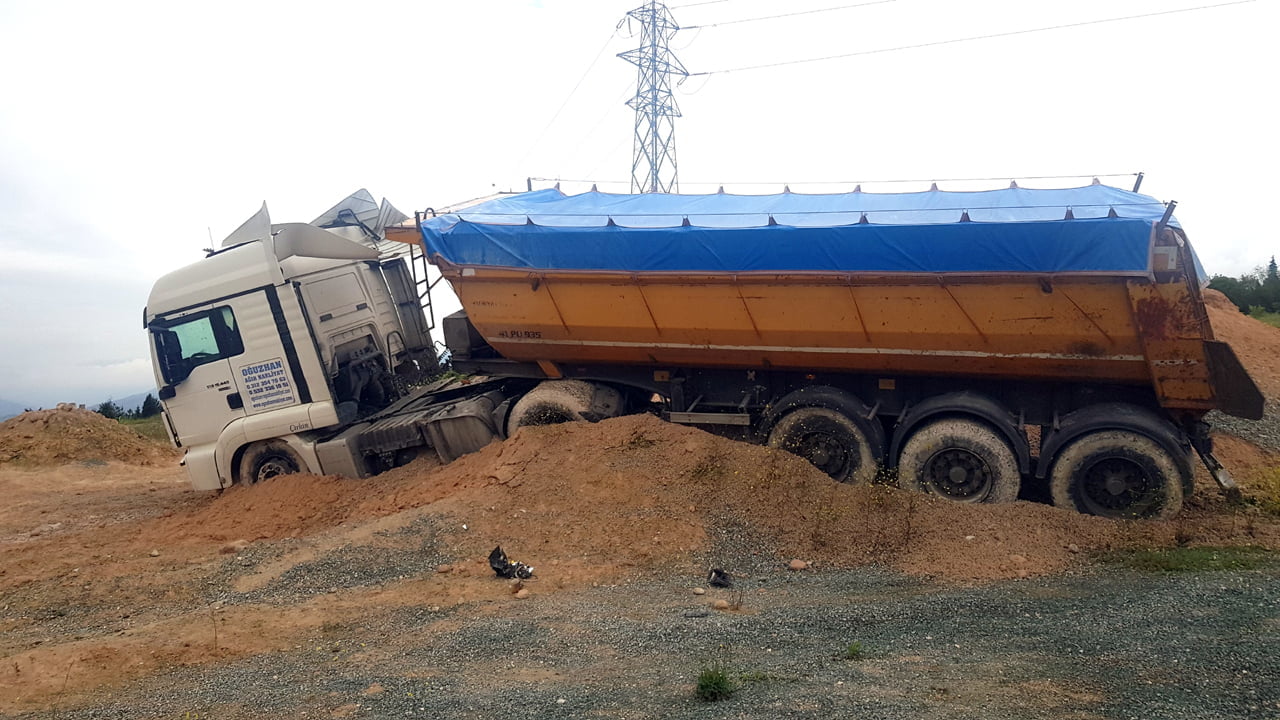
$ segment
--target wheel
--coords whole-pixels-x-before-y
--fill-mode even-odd
[[[1050,486],[1055,506],[1075,509],[1082,513],[1114,518],[1169,518],[1181,510],[1186,479],[1176,461],[1154,440],[1130,431],[1108,430],[1091,433],[1070,443],[1055,457],[1050,477]]]
[[[508,436],[521,426],[546,425],[585,420],[593,422],[620,414],[622,409],[622,394],[610,387],[577,380],[545,381],[519,399],[514,405],[508,418],[507,431]]]
[[[265,481],[278,476],[297,473],[306,468],[306,464],[288,444],[279,440],[254,443],[246,450],[241,458],[237,473],[237,482],[241,484],[253,484]]]
[[[907,440],[899,457],[899,485],[904,488],[934,494],[955,501],[974,503],[992,503],[1011,502],[1017,498],[1021,480],[1016,456],[1005,440],[993,429],[982,423],[965,419],[949,418],[929,422],[919,429]]]
[[[840,412],[826,408],[812,407],[801,407],[786,414],[775,423],[766,442],[771,447],[781,449],[803,458],[839,482],[866,483],[874,479],[879,468],[869,438],[852,420]]]

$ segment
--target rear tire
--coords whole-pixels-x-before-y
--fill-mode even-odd
[[[513,407],[507,421],[507,436],[511,435],[520,427],[556,424],[565,422],[586,421],[594,422],[621,414],[623,403],[622,394],[611,387],[578,380],[545,381],[519,399]]]
[[[980,422],[959,418],[948,418],[930,422],[920,428],[907,440],[899,457],[899,484],[902,488],[936,495],[953,501],[973,503],[1002,503],[1016,500],[1020,489],[1021,477],[1015,453],[997,431]]]
[[[238,467],[236,480],[238,484],[254,484],[266,481],[278,476],[302,472],[308,466],[287,443],[278,440],[254,443],[243,453]]]
[[[842,413],[827,408],[815,407],[801,407],[786,414],[775,423],[768,437],[767,444],[771,447],[781,449],[803,458],[839,482],[862,484],[871,482],[877,474],[878,464],[869,439],[859,426]]]
[[[1108,430],[1088,434],[1071,442],[1055,457],[1050,477],[1050,486],[1055,506],[1074,509],[1082,513],[1112,518],[1132,519],[1136,518],[1165,519],[1179,513],[1183,502],[1185,479],[1176,461],[1154,440],[1130,431]]]

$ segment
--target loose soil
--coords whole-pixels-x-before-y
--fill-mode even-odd
[[[94,412],[64,403],[55,409],[27,412],[0,423],[0,466],[9,465],[27,468],[52,467],[72,462],[95,462],[118,461],[147,466],[170,462],[176,457],[176,453],[153,442],[117,422]]]
[[[1228,343],[1266,397],[1271,398],[1280,397],[1280,329],[1261,322],[1244,314],[1221,292],[1205,288],[1204,298],[1215,337]]]

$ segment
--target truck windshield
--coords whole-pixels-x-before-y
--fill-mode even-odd
[[[235,356],[243,353],[243,345],[231,307],[221,307],[180,318],[153,322],[151,327],[155,340],[157,356],[165,382],[172,385],[186,379],[194,368],[200,365]]]

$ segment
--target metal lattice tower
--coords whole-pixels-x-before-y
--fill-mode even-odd
[[[621,53],[617,56],[637,65],[637,88],[635,96],[625,103],[635,110],[634,146],[631,187],[633,192],[658,193],[678,192],[678,177],[674,139],[674,118],[681,116],[671,90],[671,75],[688,76],[687,71],[669,49],[668,42],[680,28],[665,5],[655,0],[650,1],[626,14],[642,25],[640,48]]]

